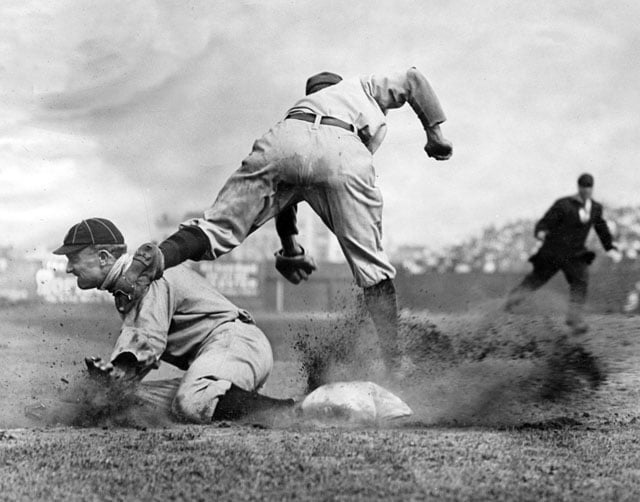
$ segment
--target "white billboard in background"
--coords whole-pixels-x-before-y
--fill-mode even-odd
[[[78,288],[75,276],[66,273],[66,258],[62,257],[43,260],[41,267],[35,272],[36,292],[37,296],[50,303],[93,303],[110,302],[114,298],[107,292],[94,289],[88,290],[82,290]],[[258,263],[244,262],[221,263],[217,262],[200,262],[193,267],[208,280],[224,295],[233,296],[255,297],[259,296],[260,268]]]
[[[207,280],[211,282],[218,291],[224,295],[230,296],[259,297],[259,264],[254,262],[231,262],[227,263],[219,262],[199,262],[195,267]]]
[[[112,295],[107,292],[94,289],[88,290],[82,290],[78,288],[75,276],[66,273],[66,258],[62,257],[43,261],[42,266],[36,273],[36,292],[39,297],[50,303],[98,303],[112,301]]]

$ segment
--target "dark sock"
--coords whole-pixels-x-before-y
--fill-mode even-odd
[[[209,241],[203,230],[198,227],[195,226],[191,227],[183,227],[162,242],[159,247],[163,254],[165,263],[164,262],[165,269],[175,266],[189,259],[194,260],[200,260],[210,247]]]
[[[392,369],[399,362],[400,356],[400,349],[398,343],[398,317],[396,293],[394,282],[390,279],[386,279],[375,285],[364,289],[365,302],[376,328],[383,358],[388,369]]]
[[[256,412],[281,410],[293,407],[296,402],[292,399],[277,399],[262,395],[258,393],[244,390],[232,383],[230,388],[224,395],[220,397],[213,415],[213,420],[234,420],[239,419]]]

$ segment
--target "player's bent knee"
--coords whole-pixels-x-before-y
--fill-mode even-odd
[[[185,422],[202,424],[211,422],[220,397],[226,392],[231,385],[230,382],[219,380],[210,380],[206,386],[188,386],[179,388],[172,402],[172,412],[175,417]]]
[[[190,396],[182,394],[177,394],[172,403],[172,412],[175,417],[184,422],[203,424],[204,423],[211,423],[213,413],[209,410],[215,409],[215,404],[199,402],[199,400],[194,399]]]

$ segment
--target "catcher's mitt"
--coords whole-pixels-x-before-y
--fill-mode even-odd
[[[275,266],[279,273],[283,275],[287,280],[294,284],[298,284],[303,280],[307,280],[310,274],[317,269],[314,259],[303,251],[303,253],[295,256],[285,256],[282,249],[275,253],[276,261]]]
[[[158,246],[152,243],[145,243],[138,248],[133,257],[132,265],[117,279],[114,289],[114,294],[117,310],[122,313],[128,313],[143,295],[146,291],[150,283],[162,277],[164,269],[164,257]]]

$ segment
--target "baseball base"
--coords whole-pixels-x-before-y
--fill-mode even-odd
[[[301,408],[304,418],[328,418],[341,419],[353,422],[373,422],[386,421],[411,416],[413,413],[410,407],[396,395],[376,384],[368,381],[355,381],[351,382],[337,382],[324,385],[311,392],[301,403]]]

